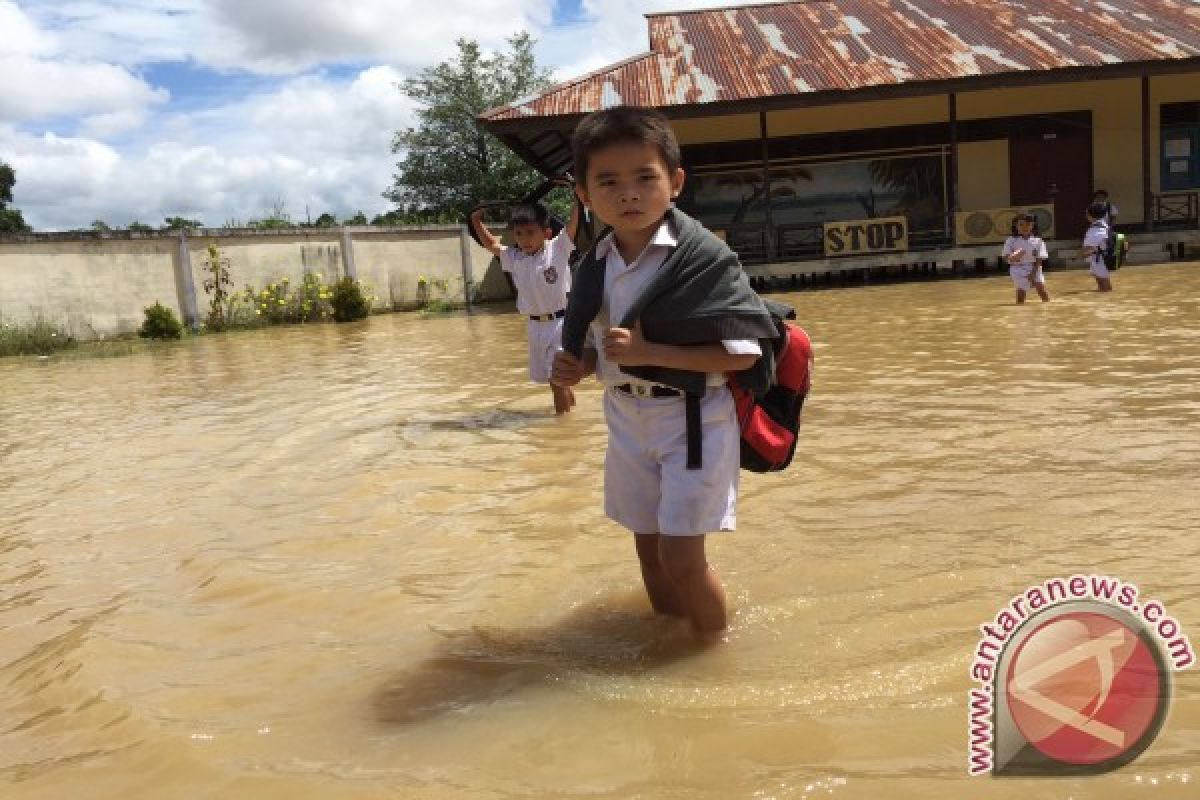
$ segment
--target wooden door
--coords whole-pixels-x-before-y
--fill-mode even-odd
[[[1010,139],[1009,151],[1011,204],[1016,205],[1053,203],[1055,211],[1055,238],[1066,239],[1081,237],[1087,226],[1085,211],[1092,197],[1091,177],[1092,167],[1091,133],[1089,128],[1057,126],[1055,130],[1040,130],[1036,128],[1013,135]]]

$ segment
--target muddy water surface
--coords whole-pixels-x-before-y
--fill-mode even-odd
[[[1158,740],[1136,763],[1104,777],[1050,781],[966,777],[968,669],[979,631],[1011,596],[1046,578],[1093,570],[1136,582],[1200,640],[1200,556],[1196,529],[1200,466],[1200,264],[1123,269],[1110,296],[1090,292],[1085,272],[1051,273],[1052,304],[1012,307],[1007,279],[946,281],[788,294],[817,345],[817,381],[796,466],[780,476],[744,476],[737,534],[711,540],[710,554],[729,587],[733,625],[726,645],[698,653],[675,624],[652,617],[641,594],[631,540],[600,512],[604,428],[596,386],[581,389],[577,414],[554,420],[548,391],[524,384],[524,323],[514,314],[380,316],[361,326],[313,327],[205,337],[133,357],[69,361],[0,360],[0,790],[4,798],[713,798],[1194,798],[1200,781],[1200,670],[1177,674],[1173,707]]]

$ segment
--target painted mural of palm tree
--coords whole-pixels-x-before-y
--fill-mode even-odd
[[[722,188],[744,189],[748,187],[751,191],[743,195],[731,219],[731,224],[740,224],[744,222],[747,215],[756,205],[761,206],[765,216],[765,200],[767,185],[761,179],[761,173],[754,173],[747,181],[747,172],[720,177],[717,185]],[[803,181],[811,182],[813,177],[810,171],[801,166],[772,170],[769,183],[770,187],[770,196],[772,200],[787,197],[793,197],[799,194],[796,184]]]
[[[730,227],[735,229],[745,223],[746,218],[752,210],[760,210],[763,223],[761,229],[762,233],[759,246],[765,248],[767,252],[776,252],[776,232],[766,225],[766,203],[769,189],[769,196],[772,203],[782,199],[795,197],[799,194],[798,184],[802,182],[811,182],[813,177],[810,171],[802,167],[789,167],[771,171],[769,181],[763,183],[760,172],[747,180],[747,173],[733,174],[720,178],[717,185],[724,189],[743,190],[748,188],[750,192],[742,194],[740,201],[731,218]]]
[[[944,185],[941,159],[932,155],[904,158],[879,159],[869,162],[869,172],[873,183],[898,196],[893,206],[887,213],[908,216],[910,227],[917,230],[940,228],[945,210]]]

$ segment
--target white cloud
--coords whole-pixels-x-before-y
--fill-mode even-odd
[[[146,123],[148,115],[144,109],[135,108],[91,115],[81,120],[79,133],[86,138],[102,139],[111,138],[135,130]]]
[[[52,41],[57,55],[129,66],[159,61],[184,60],[203,44],[222,34],[213,22],[208,0],[18,0],[28,19],[36,23],[42,36]]]
[[[4,32],[0,39],[0,57],[17,55],[28,56],[36,55],[49,51],[53,46],[51,41],[12,0],[0,0],[0,31]]]
[[[294,0],[213,0],[214,21],[234,34],[204,47],[202,56],[208,63],[273,72],[307,68],[326,61],[365,60],[388,63],[404,68],[419,68],[451,56],[455,38],[473,38],[485,46],[502,46],[504,38],[523,29],[539,30],[550,22],[553,0],[440,0],[433,5],[423,0],[360,0],[342,4]]]
[[[0,84],[0,121],[31,121],[66,115],[125,112],[167,100],[169,95],[165,90],[153,88],[121,67],[105,63],[44,60],[16,55],[0,57],[0,74],[5,78]]]
[[[97,218],[119,226],[135,220],[158,225],[164,216],[183,215],[214,225],[260,217],[281,201],[296,221],[328,211],[343,217],[361,209],[370,216],[389,207],[380,194],[391,185],[397,157],[389,151],[394,132],[415,122],[415,106],[394,87],[406,76],[454,56],[457,37],[475,38],[486,47],[502,48],[505,37],[525,28],[540,40],[539,57],[566,79],[647,49],[645,11],[710,5],[712,0],[583,0],[583,21],[568,29],[549,28],[554,0],[441,0],[434,6],[415,0],[357,0],[342,5],[293,0],[0,0],[0,158],[16,169],[15,204],[39,231],[84,227]],[[181,64],[171,75],[183,97],[170,98],[166,89],[150,85],[147,66],[164,60]],[[206,78],[204,67],[227,70],[233,80],[191,85]],[[245,81],[249,75],[266,73],[279,78]],[[346,65],[362,65],[347,78]],[[59,134],[44,131],[49,119]]]
[[[297,78],[276,91],[194,113],[157,114],[122,151],[93,138],[22,134],[12,127],[0,127],[0,156],[16,169],[15,204],[37,230],[84,228],[97,218],[119,227],[134,220],[159,225],[165,216],[189,216],[216,227],[234,218],[243,222],[269,214],[281,200],[295,221],[330,211],[342,218],[362,209],[370,217],[390,206],[380,195],[391,183],[395,157],[389,151],[395,130],[413,124],[413,104],[393,86],[402,75],[391,67],[372,67],[345,84],[313,75]],[[93,124],[122,122],[105,117]]]

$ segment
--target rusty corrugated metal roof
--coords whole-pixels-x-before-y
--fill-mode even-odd
[[[814,0],[647,15],[652,50],[480,116],[486,121],[579,114],[621,104],[660,107],[751,99],[1020,72],[1200,57],[1200,0],[997,0],[988,3],[963,0]]]

